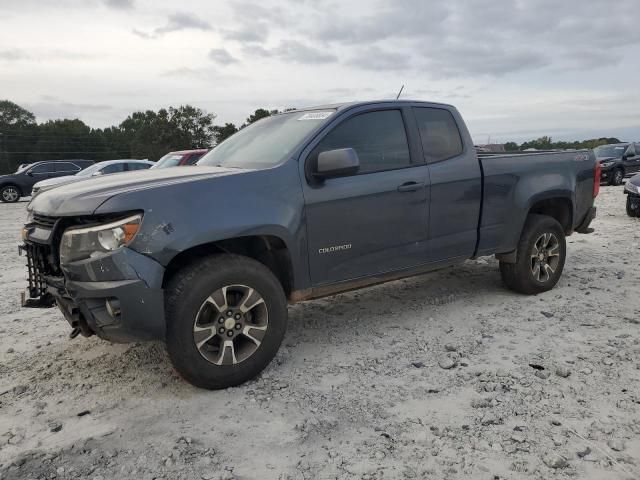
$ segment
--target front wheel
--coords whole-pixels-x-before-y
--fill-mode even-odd
[[[616,169],[615,169],[611,177],[610,185],[614,186],[618,186],[622,184],[624,179],[624,172],[622,169],[618,168]]]
[[[21,195],[19,190],[16,186],[12,185],[8,185],[1,188],[0,191],[0,201],[7,203],[14,203],[19,200]]]
[[[628,193],[626,203],[626,211],[629,217],[640,217],[640,197],[632,197],[632,195]]]
[[[177,371],[191,384],[205,389],[219,389],[238,385],[254,377],[268,365],[278,351],[286,330],[287,318],[287,307],[285,295],[279,281],[267,267],[253,259],[237,255],[222,254],[209,257],[178,272],[166,287],[167,348],[170,358]]]
[[[566,256],[566,243],[564,231],[558,221],[551,217],[544,215],[530,214],[527,219],[519,241],[516,262],[512,263],[500,262],[500,270],[503,281],[511,289],[524,294],[535,294],[550,290],[556,285],[562,273]]]

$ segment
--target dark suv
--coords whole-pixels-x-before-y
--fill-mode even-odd
[[[602,170],[601,180],[611,185],[621,185],[625,177],[631,176],[640,171],[640,143],[619,143],[599,146],[593,150],[597,159],[600,163]]]
[[[55,160],[53,161],[41,161],[26,165],[21,165],[15,173],[0,176],[0,201],[7,203],[13,203],[18,201],[22,197],[31,195],[34,184],[45,179],[73,175],[95,163],[90,160]]]

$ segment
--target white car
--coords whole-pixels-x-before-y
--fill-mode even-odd
[[[36,183],[33,187],[32,192],[32,198],[44,191],[49,190],[55,187],[87,179],[92,177],[130,171],[147,169],[153,166],[155,162],[144,160],[123,159],[119,160],[114,160],[99,162],[73,175],[66,176],[47,179]]]

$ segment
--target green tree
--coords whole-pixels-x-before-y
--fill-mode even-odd
[[[232,123],[225,123],[225,126],[217,126],[213,127],[215,142],[217,145],[238,131],[238,128]]]
[[[513,142],[506,142],[504,145],[505,150],[508,151],[515,151],[519,150],[519,147],[517,143]]]
[[[0,130],[9,127],[19,128],[37,124],[34,114],[14,103],[7,100],[0,100]]]
[[[244,126],[247,126],[263,118],[265,118],[278,113],[278,110],[272,110],[270,111],[263,108],[257,108],[255,112],[248,117],[247,118]]]

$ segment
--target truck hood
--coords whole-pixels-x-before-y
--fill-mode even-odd
[[[35,197],[28,206],[28,210],[50,216],[64,216],[91,215],[103,203],[116,195],[148,189],[152,189],[175,184],[202,181],[212,178],[228,175],[236,175],[248,171],[241,169],[232,169],[219,167],[194,166],[190,167],[176,167],[161,169],[151,169],[97,177],[93,177],[83,181],[75,182],[45,191]]]
[[[597,161],[601,163],[607,161],[611,161],[620,160],[620,157],[596,157]]]
[[[629,179],[628,178],[627,182],[634,185],[638,187],[640,187],[640,173],[633,176]]]

